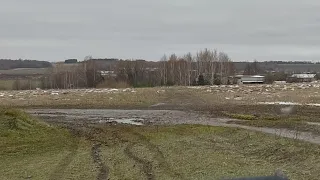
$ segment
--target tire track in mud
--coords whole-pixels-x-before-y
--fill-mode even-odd
[[[81,132],[86,139],[94,143],[91,149],[91,156],[93,160],[96,165],[96,167],[98,170],[97,180],[108,180],[109,174],[109,169],[107,165],[103,162],[101,152],[101,146],[104,145],[108,146],[108,143],[106,142],[100,141],[94,136],[97,134],[103,133],[103,130],[99,128],[92,126],[90,126],[86,124],[84,126],[86,130],[79,131]]]
[[[182,174],[175,172],[171,169],[169,164],[166,161],[164,155],[157,146],[151,143],[146,137],[141,134],[130,130],[129,133],[136,137],[138,141],[138,142],[129,143],[125,149],[124,152],[129,158],[133,159],[137,163],[142,165],[142,172],[144,173],[148,180],[152,180],[155,179],[154,173],[153,170],[153,163],[154,162],[143,159],[140,158],[132,152],[133,147],[138,144],[140,144],[147,148],[154,156],[155,162],[156,160],[159,164],[159,168],[164,170],[167,174],[175,179],[186,179]],[[123,143],[127,143],[130,141],[125,140],[119,135],[117,131],[113,131],[112,135],[113,139],[117,139]]]
[[[143,166],[142,169],[143,173],[144,173],[148,180],[154,180],[155,178],[152,165],[152,162],[149,161],[144,159],[140,158],[137,156],[132,152],[131,153],[132,148],[138,143],[131,143],[125,148],[124,152],[128,157],[132,159],[137,163],[142,165]]]
[[[154,153],[155,157],[155,158],[158,162],[161,168],[171,176],[175,178],[175,179],[177,178],[182,179],[186,179],[182,174],[175,172],[171,169],[169,164],[165,159],[165,157],[161,150],[160,151],[159,147],[151,143],[148,138],[147,138],[143,135],[139,133],[135,132],[131,133],[133,134],[139,138],[140,142],[146,146],[150,151]]]
[[[69,153],[61,160],[55,169],[51,174],[49,178],[51,180],[63,179],[63,178],[65,171],[67,168],[71,163],[74,159],[77,154],[77,152],[79,148],[80,138],[76,136],[76,132],[72,130],[71,131],[71,132],[73,135],[75,139],[75,140],[72,144],[69,149]]]
[[[75,126],[71,124],[65,123],[61,124],[59,124],[63,127],[69,129],[73,136],[78,139],[77,144],[77,148],[75,151],[71,151],[67,156],[67,160],[63,160],[59,165],[57,169],[53,174],[50,179],[54,180],[59,179],[63,179],[63,173],[67,166],[71,163],[74,158],[76,154],[76,152],[79,147],[80,138],[83,137],[87,140],[93,142],[95,142],[94,143],[91,149],[91,156],[98,170],[97,180],[108,180],[109,172],[109,168],[104,164],[102,159],[101,156],[101,149],[100,149],[102,144],[108,146],[107,142],[99,141],[95,138],[95,134],[98,134],[104,132],[99,128],[97,128],[89,125],[85,123],[80,126]]]
[[[91,149],[91,155],[93,159],[95,164],[97,165],[97,169],[99,170],[97,178],[97,180],[108,180],[109,169],[108,168],[103,162],[102,158],[101,157],[101,143],[96,143],[98,144],[94,144]]]

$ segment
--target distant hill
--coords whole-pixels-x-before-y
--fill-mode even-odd
[[[0,59],[0,70],[7,70],[21,68],[45,68],[52,67],[52,65],[51,63],[46,61],[28,60],[16,60],[4,59]]]
[[[305,62],[297,62],[275,61],[267,61],[263,62],[257,62],[261,70],[266,71],[273,71],[280,72],[295,73],[314,72],[320,72],[320,65],[319,63]],[[235,68],[236,68],[236,72],[239,73],[243,72],[246,66],[249,62],[234,62]]]

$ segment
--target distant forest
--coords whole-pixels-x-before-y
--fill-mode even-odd
[[[51,63],[46,61],[28,60],[16,60],[4,59],[0,59],[0,70],[7,70],[19,68],[43,68],[52,67],[52,65]]]

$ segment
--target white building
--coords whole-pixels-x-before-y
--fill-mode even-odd
[[[236,77],[238,85],[239,84],[261,84],[265,82],[265,76],[257,75],[237,75]]]

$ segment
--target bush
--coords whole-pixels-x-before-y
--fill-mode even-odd
[[[202,86],[206,85],[204,77],[201,73],[198,77],[198,85],[201,86]]]

